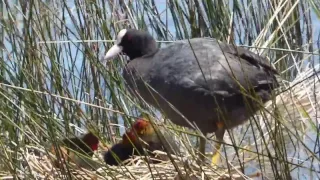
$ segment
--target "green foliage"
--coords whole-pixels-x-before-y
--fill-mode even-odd
[[[0,115],[1,119],[0,142],[0,170],[15,177],[22,176],[34,178],[30,165],[26,165],[28,150],[44,147],[46,143],[54,143],[57,139],[79,135],[79,128],[97,130],[102,140],[111,143],[118,141],[120,132],[117,124],[128,126],[132,120],[142,112],[153,114],[155,110],[131,96],[127,91],[120,71],[124,64],[124,59],[116,60],[103,66],[99,61],[108,48],[112,47],[113,41],[101,41],[114,39],[119,30],[125,28],[136,28],[148,30],[160,41],[168,41],[196,37],[214,37],[220,40],[248,47],[252,50],[268,57],[280,73],[286,84],[286,88],[311,74],[318,64],[319,60],[317,37],[315,33],[319,33],[319,10],[318,1],[271,1],[209,0],[157,1],[153,0],[135,1],[128,0],[110,1],[100,0],[78,1],[68,1],[64,0],[48,1],[33,0],[31,1],[1,1],[0,6],[2,10],[0,34],[1,41],[0,64]],[[286,179],[300,167],[308,172],[307,176],[314,177],[314,162],[319,163],[319,155],[314,154],[319,148],[319,127],[316,120],[317,108],[317,92],[319,84],[317,78],[309,79],[307,84],[303,83],[291,89],[278,98],[276,103],[267,107],[271,108],[278,107],[277,113],[267,108],[271,113],[262,113],[259,119],[237,129],[237,137],[230,135],[230,141],[241,147],[246,146],[245,150],[226,145],[228,162],[242,164],[249,154],[254,154],[256,166],[264,175],[282,179]],[[304,160],[311,163],[300,164],[292,157]],[[304,64],[309,64],[312,70],[304,68]],[[300,152],[304,152],[308,155],[301,157]],[[310,140],[305,136],[311,136]]]

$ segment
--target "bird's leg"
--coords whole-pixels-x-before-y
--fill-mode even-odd
[[[217,141],[214,148],[214,151],[211,163],[211,165],[217,165],[220,157],[220,153],[219,150],[220,152],[221,143],[223,142],[223,138],[224,136],[225,130],[224,126],[222,122],[219,122],[218,124],[217,122],[218,130],[215,132]]]
[[[200,164],[203,162],[204,162],[205,158],[205,154],[206,140],[204,137],[200,137],[199,150],[198,157],[199,155],[199,160],[200,162],[197,163]]]

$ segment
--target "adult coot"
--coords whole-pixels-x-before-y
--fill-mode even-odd
[[[139,93],[142,98],[150,104],[163,111],[166,116],[173,122],[178,125],[195,128],[199,128],[204,134],[208,133],[215,132],[218,141],[222,143],[225,130],[239,125],[244,122],[258,110],[263,107],[263,103],[271,99],[271,91],[278,86],[275,75],[278,72],[269,65],[267,59],[261,57],[243,48],[220,42],[215,39],[209,38],[197,38],[186,40],[177,41],[159,50],[153,37],[146,32],[132,29],[123,29],[118,34],[116,43],[106,54],[104,58],[105,61],[110,59],[122,52],[131,58],[125,68],[123,75],[129,86],[132,93]],[[205,141],[202,137],[200,144],[200,152],[204,153]],[[212,163],[216,163],[219,154],[217,150],[212,159]],[[217,143],[216,148],[220,150],[220,143]]]

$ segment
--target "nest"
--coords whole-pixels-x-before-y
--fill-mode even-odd
[[[195,162],[188,161],[186,157],[183,158],[171,155],[174,161],[165,161],[155,164],[148,163],[151,159],[148,157],[135,156],[125,162],[126,166],[108,166],[100,159],[102,154],[100,153],[96,153],[93,159],[96,163],[101,165],[95,170],[90,170],[83,168],[76,167],[73,163],[65,164],[69,170],[64,169],[64,170],[53,167],[52,158],[47,155],[39,156],[32,154],[25,154],[26,160],[23,162],[25,171],[20,171],[14,176],[7,172],[0,172],[0,179],[12,179],[18,177],[24,179],[28,178],[37,179],[115,179],[124,180],[139,179],[143,180],[154,179],[163,179],[186,180],[209,179],[230,179],[230,173],[233,180],[234,179],[248,179],[248,176],[246,176],[240,172],[238,167],[235,167],[228,172],[228,169],[224,168],[213,167],[210,165],[206,165],[200,166]],[[156,154],[163,156],[167,156],[166,152],[155,151]],[[250,177],[260,176],[258,172],[249,176]]]

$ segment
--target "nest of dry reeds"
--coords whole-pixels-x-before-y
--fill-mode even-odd
[[[231,174],[232,179],[245,179],[252,177],[259,176],[259,173],[254,173],[247,176],[241,173],[238,166],[229,170],[225,168],[214,167],[207,165],[200,166],[195,162],[188,161],[186,157],[179,157],[172,155],[174,162],[169,161],[165,161],[155,164],[151,164],[146,161],[145,157],[135,156],[127,161],[125,166],[110,166],[104,165],[100,158],[101,158],[102,152],[97,152],[93,160],[102,166],[94,170],[76,167],[73,163],[68,164],[69,171],[64,171],[53,166],[52,162],[52,158],[47,155],[39,156],[32,153],[25,154],[24,164],[25,166],[25,172],[22,172],[17,176],[23,179],[27,178],[31,178],[40,179],[115,179],[123,180],[140,179],[144,180],[151,179],[170,179],[181,180],[212,179],[229,179]],[[0,179],[10,179],[15,178],[8,172],[0,171]],[[154,153],[164,156],[168,155],[165,152],[157,151]]]

